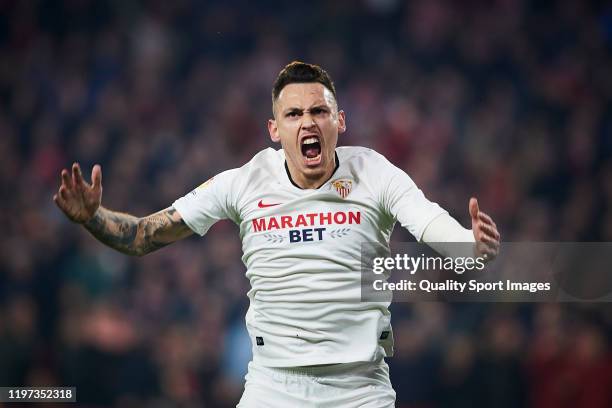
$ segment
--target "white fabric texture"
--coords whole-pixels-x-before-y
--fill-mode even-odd
[[[266,149],[260,152],[248,163],[240,168],[225,171],[176,201],[173,205],[191,229],[202,236],[217,220],[230,219],[239,225],[246,275],[252,285],[248,294],[250,306],[246,316],[247,327],[253,343],[253,359],[256,364],[269,367],[288,367],[366,361],[376,361],[393,353],[393,340],[388,302],[361,302],[361,251],[363,242],[374,242],[381,250],[380,256],[389,256],[389,238],[397,221],[421,241],[426,225],[446,211],[427,199],[407,174],[393,165],[381,155],[370,149],[359,147],[340,147],[336,149],[339,166],[330,179],[318,189],[300,189],[292,183],[285,169],[285,159],[283,150]]]
[[[288,369],[263,367],[251,362],[246,377],[245,390],[237,408],[285,408],[289,407],[312,408],[394,408],[396,396],[389,379],[389,372],[387,364],[383,360],[373,363],[354,363],[302,369]]]
[[[444,213],[433,219],[425,229],[421,241],[426,243],[438,253],[446,257],[456,258],[463,257],[475,257],[475,249],[474,245],[456,245],[456,243],[475,243],[475,238],[471,229],[467,229],[462,226],[452,217],[448,213]]]

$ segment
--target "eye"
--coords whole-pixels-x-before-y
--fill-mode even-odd
[[[316,108],[311,109],[311,114],[315,115],[319,115],[324,114],[328,112],[325,108],[320,107],[316,107]]]
[[[293,118],[298,117],[300,113],[297,111],[291,111],[286,114],[286,117]]]

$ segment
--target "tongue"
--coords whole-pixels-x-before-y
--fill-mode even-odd
[[[320,152],[320,148],[318,147],[310,147],[305,149],[305,154],[307,158],[313,158],[317,156]]]

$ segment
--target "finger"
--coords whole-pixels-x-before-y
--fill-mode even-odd
[[[487,250],[482,251],[482,257],[488,262],[492,261],[494,259],[498,256],[499,252],[489,249],[485,249]]]
[[[65,201],[61,198],[59,194],[56,194],[53,196],[53,200],[58,207],[63,211],[66,206],[66,205]]]
[[[497,255],[498,251],[493,247],[489,244],[483,242],[479,242],[477,246],[477,253],[480,255],[488,254],[490,257],[494,257]]]
[[[481,242],[478,247],[479,253],[483,254],[487,254],[493,256],[493,257],[499,254],[499,246],[494,242]]]
[[[493,248],[497,250],[500,246],[500,242],[494,238],[486,235],[482,235],[477,243],[479,248],[483,247],[484,246]]]
[[[491,236],[485,235],[481,237],[481,241],[480,242],[485,244],[489,247],[496,249],[498,249],[500,245],[500,242]]]
[[[93,166],[91,176],[93,187],[95,191],[99,192],[101,189],[102,178],[101,165],[97,164]]]
[[[479,212],[479,216],[480,220],[485,222],[491,225],[496,225],[495,223],[490,216],[483,212]]]
[[[500,246],[500,241],[494,237],[489,235],[484,234],[479,237],[479,242],[484,243],[488,245],[492,245],[497,248]]]
[[[61,200],[62,201],[66,202],[70,197],[69,191],[67,187],[63,185],[59,187],[58,195]]]
[[[77,164],[75,163],[73,163],[71,170],[71,176],[72,184],[76,189],[79,185],[77,181],[77,174],[76,176],[77,170]]]
[[[469,201],[469,211],[472,221],[476,221],[478,216],[479,210],[478,202],[476,198],[472,197]]]
[[[499,233],[496,228],[490,225],[482,223],[479,223],[479,229],[483,232],[495,238],[495,239],[499,239],[500,237]]]
[[[497,230],[490,230],[483,228],[479,227],[475,234],[476,240],[480,242],[487,240],[494,240],[499,243],[500,241],[500,236]]]
[[[61,175],[62,185],[67,188],[70,188],[72,184],[68,171],[69,170],[63,169],[61,173]]]
[[[72,167],[73,175],[73,179],[77,188],[81,188],[87,185],[87,184],[83,179],[81,170],[79,164],[75,162]]]
[[[489,248],[494,250],[498,253],[500,246],[500,242],[497,240],[493,238],[488,236],[483,236],[481,242]]]
[[[497,248],[499,248],[501,244],[499,239],[498,239],[495,237],[490,235],[484,234],[485,235],[481,236],[481,242],[487,243],[488,244],[493,245]]]
[[[485,244],[482,248],[481,246],[480,253],[483,254],[487,254],[493,257],[497,256],[499,254],[499,250],[497,248],[486,245]]]

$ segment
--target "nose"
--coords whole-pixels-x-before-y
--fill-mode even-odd
[[[310,128],[314,126],[315,126],[315,122],[312,115],[311,116],[310,112],[304,112],[302,122],[302,127],[305,128]]]

